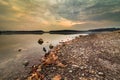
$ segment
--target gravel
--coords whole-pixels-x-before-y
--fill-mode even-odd
[[[58,74],[61,75],[64,80],[120,80],[120,31],[115,31],[117,32],[112,32],[93,34],[85,36],[79,36],[72,40],[64,42],[57,46],[52,50],[57,56],[58,54],[59,60],[64,64],[68,66],[64,68],[61,68],[54,65],[50,65],[46,67],[42,70],[43,76],[44,74],[46,79],[47,77],[47,80],[52,79],[52,77],[53,77]]]

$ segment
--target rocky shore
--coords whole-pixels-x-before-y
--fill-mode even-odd
[[[101,33],[88,35],[86,36],[79,36],[72,40],[65,42],[63,42],[59,45],[53,48],[50,52],[45,54],[45,55],[41,60],[40,64],[39,65],[35,65],[31,68],[31,72],[27,79],[30,80],[120,80],[120,31],[114,31],[116,32]]]

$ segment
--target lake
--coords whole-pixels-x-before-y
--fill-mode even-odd
[[[0,80],[6,80],[11,79],[9,80],[15,79],[19,77],[22,77],[21,73],[22,74],[26,75],[28,74],[24,71],[27,71],[25,67],[24,68],[23,64],[25,61],[29,61],[29,63],[28,67],[33,66],[31,65],[39,64],[39,61],[44,54],[45,54],[42,49],[43,49],[44,46],[49,52],[49,45],[51,44],[55,46],[60,42],[69,40],[73,39],[77,36],[80,35],[80,34],[68,35],[59,35],[53,34],[55,35],[51,34],[44,34],[42,35],[0,35]],[[37,43],[39,42],[37,42],[41,37],[44,41],[45,42],[41,45]],[[81,34],[82,35],[87,35],[85,34]],[[21,49],[21,51],[18,50]]]

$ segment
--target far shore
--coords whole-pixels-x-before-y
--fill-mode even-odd
[[[10,30],[12,31],[8,30],[4,31],[5,30],[1,31],[0,30],[0,35],[9,35],[22,34],[35,34],[40,35],[45,33],[54,34],[61,34],[65,35],[74,34],[87,34],[85,33],[90,34],[102,32],[108,32],[120,30],[120,28],[99,28],[101,29],[97,29],[83,30],[54,30],[50,31],[36,30],[30,30],[32,31],[26,30],[20,30],[22,31],[16,30]]]

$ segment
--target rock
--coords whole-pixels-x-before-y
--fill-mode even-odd
[[[80,67],[77,65],[73,64],[72,67]]]
[[[45,43],[50,43],[48,41]]]
[[[25,67],[29,65],[29,60],[28,62],[27,60],[23,62],[23,64]]]
[[[98,76],[99,75],[101,76],[105,74],[102,72],[98,72]]]
[[[43,47],[43,51],[46,52],[47,51],[45,47]]]
[[[18,52],[21,52],[22,50],[23,49],[18,49]]]
[[[42,38],[41,37],[38,41],[38,42],[41,46],[44,42]]]
[[[65,78],[62,80],[68,80],[67,77],[63,77]]]
[[[68,71],[71,73],[74,71],[70,70]]]
[[[18,77],[16,80],[20,80]]]
[[[49,46],[50,50],[51,49],[54,47],[51,43]]]
[[[84,69],[84,66],[81,66],[80,69]]]
[[[35,71],[41,72],[40,71],[42,70],[40,68]]]
[[[85,76],[85,74],[83,73],[80,75]]]

